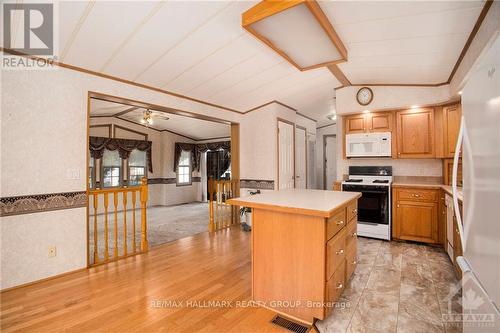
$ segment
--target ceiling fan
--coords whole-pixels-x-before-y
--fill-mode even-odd
[[[169,117],[166,116],[159,112],[154,112],[148,109],[144,111],[143,112],[142,117],[140,121],[141,123],[146,125],[147,126],[153,125],[153,119],[158,119],[169,120]]]

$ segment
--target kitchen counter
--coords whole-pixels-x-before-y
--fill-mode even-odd
[[[395,176],[391,187],[420,187],[430,189],[442,189],[448,194],[452,195],[452,187],[448,185],[443,185],[441,177],[430,177],[408,176]],[[462,189],[460,186],[458,189],[458,200],[463,202],[463,194]]]
[[[346,284],[356,267],[357,239],[357,202],[362,193],[317,190],[289,189],[290,190],[271,191],[246,197],[229,199],[228,204],[252,208],[252,299],[262,306],[270,309],[287,317],[311,324],[316,320],[326,318],[345,288]],[[310,306],[310,304],[319,304],[319,306]]]
[[[320,190],[295,189],[287,189],[289,190],[270,191],[265,193],[239,198],[231,199],[227,200],[229,204],[254,208],[270,209],[285,212],[293,212],[311,216],[331,217],[335,210],[340,207],[351,201],[361,197],[361,193],[355,192],[328,191]]]

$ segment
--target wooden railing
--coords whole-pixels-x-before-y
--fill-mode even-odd
[[[239,180],[217,180],[209,179],[208,183],[209,201],[209,231],[214,231],[229,227],[240,222],[238,207],[225,203],[228,199],[239,196]]]
[[[89,190],[89,216],[88,223],[89,237],[88,241],[89,247],[89,266],[93,266],[104,263],[113,261],[133,255],[148,251],[147,228],[147,219],[146,212],[148,196],[148,190],[147,179],[143,178],[140,186],[99,189],[95,189]],[[136,227],[136,211],[140,210],[140,246],[137,246]],[[110,244],[109,240],[110,226],[113,230],[113,242]],[[131,225],[129,229],[127,226],[127,214],[131,214]],[[113,212],[113,224],[109,226],[109,213]],[[123,237],[119,238],[119,229],[122,228]],[[128,234],[128,230],[132,233],[129,240]],[[110,212],[110,199],[112,202],[112,208]],[[101,251],[98,245],[104,245]],[[131,247],[127,247],[130,239]],[[130,208],[128,206],[130,199]],[[118,217],[120,214],[120,221]]]

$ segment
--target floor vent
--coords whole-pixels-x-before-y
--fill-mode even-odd
[[[306,333],[309,331],[310,327],[303,325],[305,324],[300,324],[280,316],[281,315],[276,315],[271,322],[274,324],[284,328],[292,332],[301,333]]]

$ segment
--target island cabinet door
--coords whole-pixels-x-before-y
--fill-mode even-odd
[[[348,279],[349,280],[355,269],[357,264],[357,221],[349,223],[346,229],[346,276],[345,280],[347,284]]]
[[[335,303],[339,298],[345,288],[345,260],[337,270],[331,278],[327,281],[326,286],[326,304],[327,302],[326,311],[326,316],[334,309]]]
[[[327,275],[326,277],[328,281],[331,277],[340,266],[345,260],[346,246],[346,230],[344,227],[340,232],[327,242],[327,264],[326,266]]]

